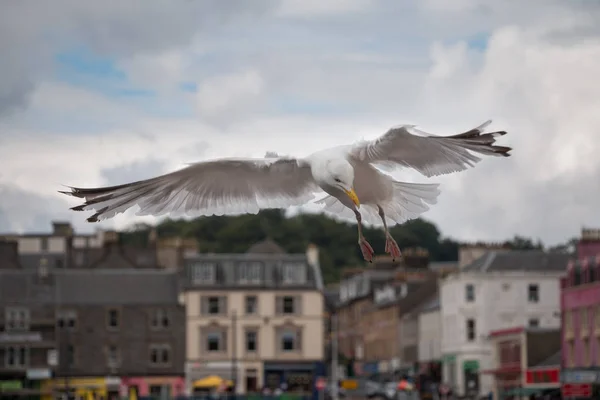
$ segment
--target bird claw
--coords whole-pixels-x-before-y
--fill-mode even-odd
[[[364,257],[365,261],[372,263],[373,258],[374,254],[374,251],[372,247],[367,240],[363,237],[364,238],[359,238],[358,244],[359,244],[363,257]]]
[[[393,238],[391,235],[387,234],[386,237],[385,248],[385,252],[391,255],[392,259],[392,261],[396,261],[396,260],[401,258],[401,252],[399,247],[397,243]]]

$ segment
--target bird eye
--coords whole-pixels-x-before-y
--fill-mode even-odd
[[[338,178],[334,178],[334,179],[336,182],[340,182],[342,181]]]

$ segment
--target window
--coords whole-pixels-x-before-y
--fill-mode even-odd
[[[257,351],[258,345],[258,334],[257,330],[253,329],[251,330],[247,330],[245,333],[245,342],[246,352],[249,352],[253,353]]]
[[[170,365],[171,361],[171,347],[167,344],[150,344],[150,366],[166,366]]]
[[[594,317],[595,325],[595,329],[599,329],[600,331],[600,306],[597,306],[595,310]]]
[[[48,242],[48,238],[44,237],[40,238],[40,248],[41,252],[48,252],[48,247],[49,249]]]
[[[198,263],[192,266],[192,282],[195,284],[211,284],[215,283],[216,271],[216,263],[211,263],[201,262],[203,263]]]
[[[118,347],[114,345],[109,345],[106,350],[107,364],[108,367],[117,367],[119,364],[121,360],[120,352]]]
[[[77,315],[76,311],[72,310],[60,310],[57,314],[57,324],[58,328],[63,329],[68,329],[72,331],[76,329],[77,323]]]
[[[245,299],[245,313],[248,315],[253,315],[258,314],[258,309],[257,304],[258,306],[258,301],[257,296],[246,296]]]
[[[475,288],[473,284],[467,284],[465,288],[465,293],[466,301],[469,302],[474,302],[475,300]]]
[[[227,300],[225,296],[206,296],[202,298],[202,302],[201,306],[203,315],[225,315],[227,307]]]
[[[590,266],[588,274],[589,278],[589,282],[592,283],[596,281],[597,279],[597,269],[592,266]]]
[[[239,278],[239,283],[250,284],[257,284],[261,282],[261,263],[257,262],[244,262],[239,264],[238,268]]]
[[[29,330],[30,320],[30,314],[29,309],[22,307],[7,307],[5,311],[6,331],[25,331]]]
[[[28,366],[29,362],[29,348],[22,346],[10,346],[4,348],[5,360],[5,367],[24,367]]]
[[[589,367],[591,358],[590,354],[590,350],[589,341],[587,338],[582,340],[582,367]]]
[[[280,350],[284,352],[288,352],[297,351],[301,349],[300,342],[300,331],[296,329],[287,328],[280,331]]]
[[[467,337],[467,341],[474,341],[476,336],[476,323],[474,319],[467,319],[466,323]]]
[[[168,310],[161,308],[156,309],[152,310],[151,321],[151,327],[154,329],[161,329],[168,328],[170,324],[169,315]]]
[[[565,328],[565,332],[569,333],[573,332],[573,311],[567,310],[563,313],[564,322],[563,323]]]
[[[535,328],[539,327],[539,319],[535,318],[530,318],[528,322],[529,327]]]
[[[246,392],[249,393],[253,393],[258,392],[259,388],[258,387],[258,373],[256,369],[246,369],[245,374]]]
[[[587,335],[589,326],[588,312],[587,308],[583,307],[584,308],[581,308],[579,316],[580,320],[579,322],[580,324],[581,330],[580,328],[581,333],[586,333]]]
[[[510,283],[503,283],[502,285],[502,289],[503,291],[507,291],[510,290]]]
[[[209,331],[204,335],[205,339],[205,350],[208,352],[221,352],[226,351],[226,331]]]
[[[282,282],[285,284],[305,284],[307,279],[306,275],[307,275],[306,265],[303,263],[287,263],[282,265]]]
[[[112,330],[115,330],[119,328],[120,324],[120,313],[118,309],[113,308],[108,310],[107,315],[107,327]]]
[[[567,367],[571,368],[575,366],[575,351],[574,340],[573,342],[572,340],[568,342],[567,347]]]
[[[294,296],[278,296],[276,305],[277,309],[277,314],[290,315],[299,314],[300,312],[299,308],[300,304],[300,297]]]
[[[536,284],[529,284],[528,289],[528,298],[529,302],[535,303],[539,302],[539,286]]]

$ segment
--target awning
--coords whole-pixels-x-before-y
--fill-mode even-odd
[[[233,382],[229,380],[225,381],[224,379],[216,375],[212,375],[201,379],[194,381],[193,386],[195,389],[214,388],[220,386],[224,384],[228,386],[232,386]]]

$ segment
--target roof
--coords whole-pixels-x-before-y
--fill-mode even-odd
[[[265,240],[258,242],[253,245],[248,249],[247,253],[260,254],[286,254],[285,250],[276,243],[276,242],[269,238],[265,239]]]
[[[502,272],[517,271],[540,272],[561,272],[566,271],[570,256],[570,254],[552,253],[536,250],[517,250],[513,251],[491,251],[464,267],[461,271],[470,272]]]
[[[59,303],[64,304],[117,304],[121,305],[162,304],[178,303],[179,291],[177,273],[169,271],[136,269],[93,269],[87,271],[81,270],[58,271],[56,275],[59,291]]]
[[[40,305],[52,303],[55,296],[55,291],[52,286],[40,282],[37,273],[32,271],[18,270],[0,270],[0,304],[7,305]]]
[[[558,350],[558,351],[543,361],[538,364],[534,365],[537,367],[554,366],[560,366],[561,364],[561,350]]]
[[[10,270],[0,271],[0,301],[4,304],[24,304],[55,303],[79,305],[129,305],[178,304],[179,290],[176,272],[161,270],[131,269],[124,270],[114,269],[83,269],[81,270],[57,270],[49,274],[47,278],[43,279],[34,271],[22,270],[18,271]]]

